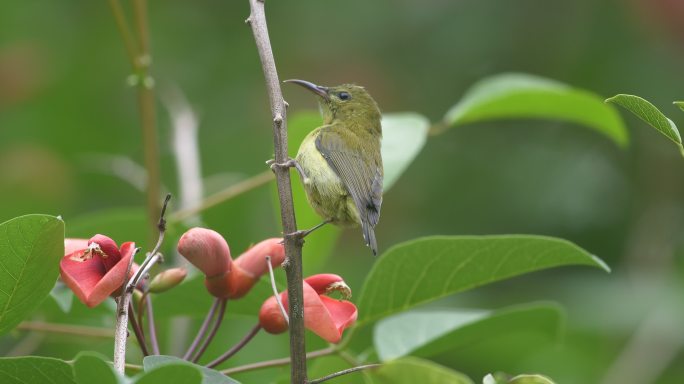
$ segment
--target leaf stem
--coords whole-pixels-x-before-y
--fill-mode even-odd
[[[228,350],[223,354],[211,362],[206,365],[209,368],[213,368],[217,366],[225,361],[231,357],[243,348],[261,329],[261,325],[257,324],[237,343]]]
[[[77,336],[97,338],[113,338],[113,333],[111,329],[85,326],[80,326],[55,323],[50,323],[38,321],[26,321],[21,323],[17,326],[17,330],[32,331],[50,333],[54,333]]]
[[[286,322],[289,326],[289,317],[286,310],[283,305],[280,295],[277,289],[270,256],[266,256],[266,261],[269,272],[269,276],[271,284],[272,289],[274,293],[274,297],[281,312]]]
[[[305,384],[307,380],[304,317],[302,262],[302,253],[303,239],[295,235],[297,229],[293,201],[289,168],[275,167],[276,176],[284,237],[284,244],[286,259],[284,266],[286,272],[290,322],[289,326],[291,365],[291,384]],[[283,98],[274,58],[269,38],[264,6],[264,0],[249,0],[250,6],[250,15],[246,22],[251,26],[264,74],[272,115],[274,144],[275,164],[283,164],[288,160],[286,104]]]
[[[142,352],[143,356],[149,356],[149,351],[146,344],[145,338],[139,323],[136,319],[135,313],[133,309],[133,305],[129,303],[129,312],[131,315],[129,319],[133,330],[137,340]]]
[[[184,360],[190,360],[193,356],[199,344],[205,336],[208,329],[209,325],[214,317],[216,312],[221,302],[221,299],[215,298],[213,303],[206,316],[195,338],[186,352],[183,357]]]
[[[332,374],[325,376],[321,378],[309,381],[308,384],[318,384],[340,376],[366,369],[371,369],[376,368],[382,366],[379,364],[369,364],[367,365],[362,365],[336,372]]]
[[[287,365],[291,363],[291,357],[287,357],[285,358],[275,359],[239,366],[219,371],[224,375],[228,375],[236,373],[250,371],[265,368]],[[333,347],[327,348],[310,352],[305,355],[306,359],[311,359],[329,355],[335,352],[335,350]]]
[[[152,349],[153,354],[160,355],[160,350],[158,341],[157,336],[156,328],[154,319],[153,306],[151,298],[148,294],[145,299],[147,316],[147,320],[148,332]]]
[[[179,222],[189,218],[203,211],[258,187],[266,184],[274,179],[273,172],[269,170],[239,182],[207,197],[196,206],[177,211],[170,216],[169,220],[172,222]]]
[[[218,313],[217,318],[210,332],[202,344],[197,353],[192,360],[193,363],[196,363],[201,357],[204,353],[215,336],[222,323],[225,314],[227,299],[221,299],[220,304],[218,309]]]

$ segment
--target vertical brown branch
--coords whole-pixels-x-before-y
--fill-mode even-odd
[[[147,173],[147,182],[146,187],[148,218],[151,227],[149,239],[153,242],[156,232],[156,221],[160,214],[159,198],[161,193],[160,188],[159,148],[156,121],[156,108],[153,88],[154,81],[150,74],[151,56],[149,44],[149,32],[146,0],[134,0],[134,14],[140,50],[137,58],[138,84],[138,101],[143,134],[144,156],[144,162]]]
[[[306,355],[304,325],[302,271],[302,240],[292,235],[297,230],[293,202],[289,169],[281,167],[274,167],[276,177],[281,213],[281,219],[285,235],[284,244],[286,259],[285,269],[287,278],[289,311],[290,321],[289,325],[290,339],[291,369],[291,384],[305,384],[307,379],[306,366]],[[253,32],[264,74],[272,113],[273,123],[275,162],[280,165],[288,159],[286,105],[281,92],[279,80],[268,34],[264,8],[264,0],[249,0],[251,13],[247,21]]]

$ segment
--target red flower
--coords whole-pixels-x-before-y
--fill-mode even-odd
[[[340,276],[332,274],[317,274],[303,280],[304,298],[304,313],[305,327],[330,343],[338,343],[341,339],[343,331],[356,321],[358,313],[354,304],[345,300],[337,300],[324,295],[333,291],[341,291],[344,299],[348,299],[351,295],[351,291]],[[268,333],[281,333],[288,329],[288,325],[281,312],[274,295],[264,302],[259,313],[260,324]],[[286,311],[288,310],[288,291],[280,293],[281,300]]]
[[[282,239],[273,238],[262,241],[249,249],[233,262],[229,247],[225,239],[218,233],[209,229],[196,227],[189,230],[180,238],[178,245],[178,252],[205,274],[205,284],[209,293],[216,297],[236,299],[244,296],[267,270],[266,256],[271,256],[271,262],[274,267],[279,266],[285,260],[284,249],[281,243]]]
[[[98,234],[92,237],[87,243],[86,247],[68,253],[60,262],[61,278],[83,303],[90,307],[95,307],[120,288],[124,281],[124,277],[130,260],[134,253],[135,247],[134,242],[125,242],[119,249],[114,241],[106,236]],[[78,245],[79,239],[68,239],[65,243],[66,250],[72,250],[74,245]]]

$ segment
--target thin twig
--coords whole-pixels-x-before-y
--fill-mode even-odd
[[[225,375],[230,375],[236,373],[250,371],[265,368],[287,365],[291,363],[290,357],[282,358],[265,361],[239,366],[219,371]],[[307,359],[311,359],[315,358],[329,355],[335,352],[335,348],[327,348],[307,353],[305,356]]]
[[[123,9],[119,0],[108,0],[118,29],[124,43],[125,49],[132,67],[137,70],[138,66],[137,57],[137,48],[126,19]]]
[[[158,344],[157,335],[154,319],[153,305],[152,304],[151,297],[148,295],[145,299],[146,306],[147,312],[147,322],[148,332],[153,354],[160,355],[159,342]]]
[[[85,326],[81,326],[35,321],[32,322],[28,321],[20,323],[17,327],[18,330],[32,331],[50,333],[55,333],[82,337],[103,338],[113,338],[114,334],[112,330],[108,328],[102,328]]]
[[[130,323],[142,352],[143,356],[149,356],[149,351],[146,344],[145,338],[139,323],[136,319],[135,313],[131,304],[129,304],[129,313],[131,313],[129,318]]]
[[[223,354],[211,362],[206,365],[209,368],[214,368],[228,359],[243,348],[261,329],[261,325],[258,324],[252,328],[238,343],[233,346]]]
[[[273,172],[269,170],[239,182],[205,198],[196,206],[177,211],[170,216],[169,220],[172,222],[179,222],[191,217],[201,212],[258,187],[266,184],[274,179]]]
[[[285,266],[287,281],[290,324],[289,328],[290,340],[290,354],[292,359],[291,370],[291,384],[305,384],[307,380],[306,359],[302,273],[302,238],[294,235],[297,229],[293,202],[289,169],[282,167],[274,167],[276,176],[283,229],[286,260]],[[249,0],[250,6],[250,15],[247,20],[252,30],[263,70],[272,114],[275,164],[283,164],[288,160],[286,105],[282,93],[269,38],[264,7],[264,0]]]
[[[201,357],[204,353],[215,336],[222,323],[225,314],[227,299],[222,299],[219,306],[217,318],[210,332],[203,342],[196,355],[193,357],[192,362],[197,362]]]
[[[281,313],[288,324],[289,324],[289,317],[282,303],[281,298],[276,286],[274,274],[271,261],[271,257],[267,255],[266,258],[266,263],[268,267],[270,280],[272,289],[274,293],[274,296]]]
[[[190,360],[194,354],[197,347],[204,337],[208,329],[209,325],[214,317],[215,313],[221,302],[221,299],[215,298],[213,303],[204,320],[195,338],[186,352],[183,357],[184,360]]]
[[[336,372],[318,379],[308,381],[308,384],[318,384],[337,377],[344,375],[362,370],[376,368],[382,366],[379,364],[370,364],[366,365],[363,365],[351,368]]]

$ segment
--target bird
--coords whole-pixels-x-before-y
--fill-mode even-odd
[[[382,129],[381,124],[381,113],[377,104],[364,87],[353,84],[346,84],[328,87],[320,86],[305,80],[291,79],[284,82],[297,84],[317,95],[323,120],[323,125],[311,131],[303,140],[295,158],[288,161],[287,166],[296,167],[304,187],[308,201],[315,211],[325,220],[308,231],[301,231],[306,235],[328,223],[344,227],[361,226],[364,239],[374,255],[379,253],[374,229],[379,221],[383,196],[383,166],[381,154]]]

